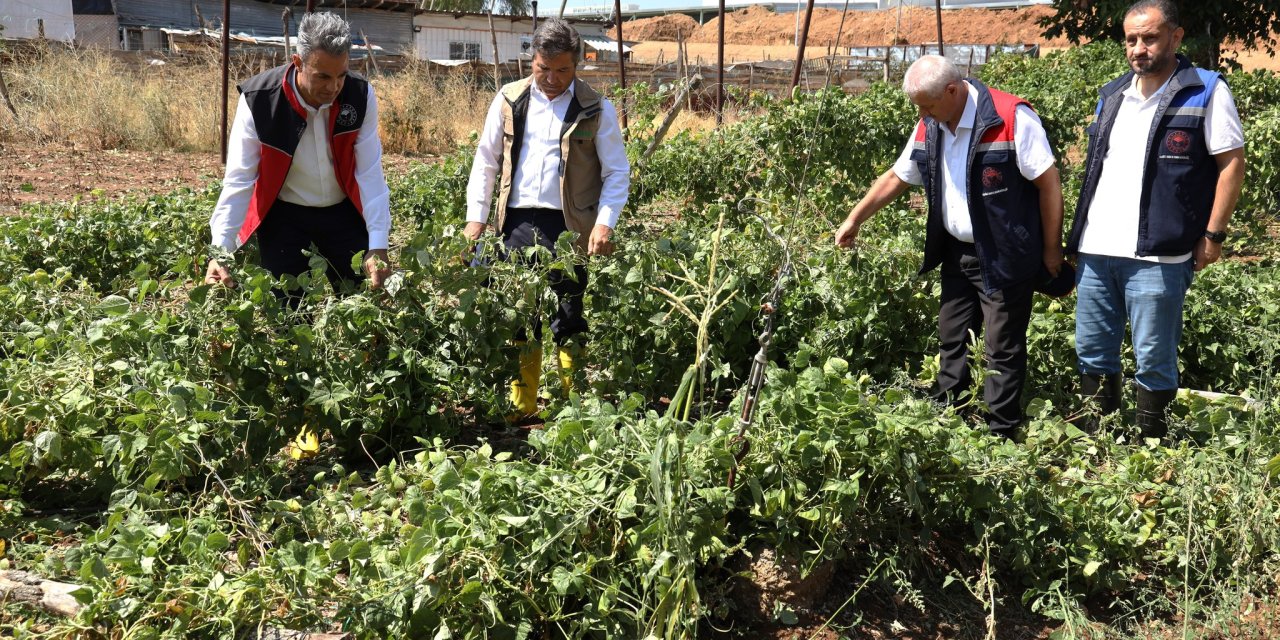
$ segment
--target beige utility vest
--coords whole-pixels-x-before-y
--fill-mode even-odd
[[[596,137],[603,108],[600,95],[582,80],[575,80],[574,90],[560,135],[560,190],[566,227],[578,234],[576,245],[585,250],[596,222],[599,198],[602,188],[601,165],[596,148]],[[502,170],[496,215],[495,227],[501,231],[505,222],[507,206],[511,192],[515,169],[524,135],[532,76],[503,86],[501,90],[504,101],[502,113],[503,139]]]

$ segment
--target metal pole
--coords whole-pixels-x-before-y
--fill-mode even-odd
[[[935,9],[937,29],[938,54],[945,57],[941,11],[941,0],[935,0]]]
[[[538,4],[537,0],[532,0],[531,4],[532,10],[532,28],[535,33],[537,29],[538,15]]]
[[[795,89],[799,83],[804,62],[804,56],[810,24],[814,7],[814,0],[808,0],[804,21],[798,44],[797,57],[793,72],[791,84],[791,90],[793,94]]]
[[[228,105],[229,65],[229,55],[230,41],[229,37],[230,23],[230,0],[223,0],[222,38],[221,45],[222,49],[221,72],[221,126],[220,130],[221,158],[224,166],[227,160],[228,146]]]
[[[620,111],[621,126],[624,132],[628,129],[628,120],[625,102],[626,78],[623,38],[622,18],[621,9],[621,0],[615,0],[614,14],[616,18],[620,80],[624,103]]]
[[[724,100],[724,59],[725,37],[725,0],[719,0],[718,48],[718,62],[716,115],[716,124],[717,128],[721,126],[723,122]]]
[[[315,11],[315,0],[307,0],[306,5],[306,12],[311,13]]]
[[[567,3],[568,0],[562,0],[558,16],[558,18],[563,19]]]

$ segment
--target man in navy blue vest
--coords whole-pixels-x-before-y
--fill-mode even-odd
[[[1014,438],[1023,420],[1021,397],[1027,366],[1026,332],[1030,318],[1034,291],[1041,278],[1057,278],[1063,264],[1061,237],[1063,204],[1058,170],[1040,119],[1024,100],[963,77],[953,63],[939,56],[923,56],[907,70],[903,86],[922,117],[897,162],[876,181],[837,231],[836,241],[839,246],[851,247],[863,223],[913,185],[924,185],[928,208],[923,273],[941,265],[941,297],[939,314],[940,368],[932,396],[941,401],[962,405],[971,382],[968,353],[971,337],[985,331],[987,369],[992,370],[983,383],[991,432]]]
[[[1079,255],[1076,342],[1083,395],[1096,401],[1104,414],[1119,410],[1121,399],[1121,346],[1128,321],[1137,363],[1137,423],[1143,437],[1163,438],[1168,433],[1165,413],[1178,388],[1177,348],[1181,337],[1183,304],[1195,272],[1218,260],[1231,216],[1241,190],[1245,170],[1242,128],[1230,91],[1218,73],[1199,69],[1176,53],[1183,36],[1175,6],[1168,0],[1141,0],[1130,6],[1124,17],[1125,48],[1131,71],[1101,88],[1096,121],[1088,127],[1089,143],[1085,176],[1066,253]]]

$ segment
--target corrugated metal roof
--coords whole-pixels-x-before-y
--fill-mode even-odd
[[[222,11],[222,0],[193,0],[189,2],[175,2],[171,0],[115,0],[118,21],[122,27],[140,27],[190,29],[199,28],[196,8],[207,26],[220,26]],[[401,12],[354,8],[346,9],[336,8],[331,11],[346,18],[351,25],[354,38],[362,40],[362,32],[376,45],[396,53],[411,53],[413,48],[412,12]],[[259,0],[232,0],[230,22],[231,32],[242,32],[257,37],[282,36],[284,6]],[[290,36],[296,36],[298,24],[305,12],[303,7],[294,6],[290,23]]]

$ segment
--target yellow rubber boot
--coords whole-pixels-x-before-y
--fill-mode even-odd
[[[541,376],[542,355],[541,344],[534,342],[525,342],[521,341],[516,343],[520,350],[519,359],[520,374],[518,379],[512,381],[510,398],[517,411],[509,419],[516,420],[538,413],[538,392]]]
[[[558,372],[564,395],[567,397],[573,389],[574,375],[580,366],[583,355],[582,347],[570,344],[558,347],[557,351],[559,368]]]
[[[304,425],[295,438],[287,447],[287,452],[290,457],[295,460],[309,459],[318,455],[319,447],[319,443],[317,434],[311,427]]]

